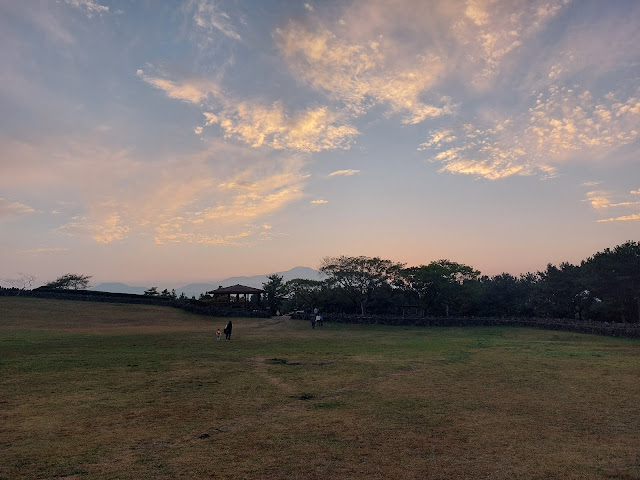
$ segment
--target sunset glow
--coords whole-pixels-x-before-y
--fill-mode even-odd
[[[418,266],[444,257],[473,267],[488,275],[543,270],[547,263],[578,262],[598,251],[640,237],[640,3],[636,1],[506,0],[376,0],[319,2],[186,0],[171,2],[132,2],[121,0],[5,1],[0,4],[0,280],[25,271],[43,283],[67,272],[92,275],[94,283],[114,281],[160,286],[282,271],[301,265],[317,268],[325,255],[370,255]]]

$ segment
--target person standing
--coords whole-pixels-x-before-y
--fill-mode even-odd
[[[220,341],[221,337],[221,332],[219,328],[218,328],[216,332],[217,341]]]
[[[227,341],[231,339],[232,327],[232,321],[230,320],[224,330],[225,336],[226,334],[226,339]]]

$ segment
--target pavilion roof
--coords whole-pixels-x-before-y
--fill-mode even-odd
[[[220,287],[206,293],[216,295],[221,294],[259,294],[264,293],[264,290],[237,284],[229,287]]]

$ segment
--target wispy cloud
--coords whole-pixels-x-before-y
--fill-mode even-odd
[[[126,239],[130,230],[129,226],[123,224],[121,217],[118,213],[104,213],[99,205],[90,207],[92,213],[88,216],[76,216],[69,222],[59,227],[58,231],[69,236],[88,236],[98,243],[103,244],[108,244],[117,241]]]
[[[614,217],[606,219],[602,219],[597,221],[598,223],[611,222],[618,222],[631,221],[640,220],[640,213],[638,214],[628,215],[624,216]]]
[[[612,203],[608,192],[599,190],[600,191],[593,191],[587,192],[586,197],[587,197],[586,201],[589,202],[594,209],[598,209],[609,208]]]
[[[349,149],[353,139],[359,132],[355,127],[343,122],[341,115],[331,111],[326,107],[310,108],[289,114],[280,101],[269,106],[243,101],[235,104],[228,102],[226,108],[219,112],[215,119],[211,117],[207,120],[207,124],[217,123],[223,131],[225,138],[237,139],[253,147],[267,146],[277,150],[288,149],[306,152],[316,152],[337,149]]]
[[[457,107],[451,99],[435,92],[446,80],[457,79],[471,85],[487,87],[500,69],[505,58],[540,31],[568,4],[569,0],[552,1],[544,0],[501,2],[482,0],[425,2],[372,0],[368,2],[353,2],[341,10],[337,22],[335,15],[323,14],[318,10],[309,10],[306,18],[293,20],[276,30],[274,35],[280,51],[295,76],[302,79],[314,89],[341,103],[355,115],[362,115],[378,104],[385,106],[390,114],[401,116],[403,123],[414,124],[455,112]]]
[[[344,169],[346,170],[341,170],[335,171],[331,173],[328,175],[329,177],[336,176],[351,176],[359,173],[360,171],[361,170],[349,169]]]
[[[72,6],[83,10],[90,19],[95,13],[99,15],[105,13],[109,13],[109,7],[101,4],[92,0],[62,0],[67,4]]]
[[[459,54],[463,54],[467,63],[461,69],[471,75],[471,84],[482,87],[489,85],[489,81],[499,72],[505,58],[527,42],[570,3],[570,0],[551,0],[513,1],[507,2],[487,0],[467,0],[463,15],[455,16],[452,25],[452,30],[457,39]]]
[[[43,248],[30,249],[25,252],[32,255],[40,255],[47,254],[45,255],[61,253],[70,251],[70,248],[50,247],[41,247]]]
[[[349,149],[354,137],[359,134],[358,130],[344,120],[344,116],[332,111],[326,107],[311,107],[294,112],[288,112],[281,100],[268,105],[255,101],[235,99],[233,95],[223,91],[216,82],[201,79],[173,81],[160,76],[152,76],[139,69],[137,75],[151,85],[165,92],[168,97],[185,101],[198,105],[203,105],[206,109],[203,113],[206,119],[204,125],[196,127],[195,134],[202,134],[202,128],[217,125],[222,129],[225,138],[238,140],[255,148],[265,146],[277,150],[289,149],[304,152],[316,152],[335,149]]]
[[[429,160],[443,164],[442,171],[469,174],[492,179],[504,178],[513,175],[530,175],[553,176],[558,165],[568,161],[596,161],[618,148],[636,141],[640,130],[640,100],[633,95],[618,101],[618,96],[611,93],[595,99],[589,91],[565,87],[552,86],[543,92],[532,94],[528,112],[510,116],[494,122],[488,127],[478,127],[469,123],[456,129],[446,128],[431,131],[426,142],[420,145],[419,150],[432,152]]]
[[[592,191],[587,193],[587,201],[591,204],[593,208],[597,209],[621,207],[631,207],[640,206],[640,201],[623,199],[616,201],[611,201],[611,193],[606,191]],[[619,199],[620,195],[617,196]]]
[[[610,215],[612,210],[635,210],[640,206],[640,202],[634,198],[636,191],[630,191],[628,195],[605,190],[587,191],[586,200],[597,212],[605,212]],[[622,222],[640,220],[640,213],[632,213],[630,214],[619,214],[616,216],[596,220],[599,223]]]
[[[183,8],[192,15],[193,21],[196,26],[203,30],[210,42],[215,39],[215,35],[218,31],[230,39],[237,40],[242,39],[232,21],[231,16],[220,8],[220,3],[209,0],[189,0]]]
[[[328,202],[327,200],[317,199],[319,200],[314,200],[310,202],[311,204],[316,205],[320,205],[327,204]]]
[[[90,238],[99,243],[106,244],[134,237],[143,239],[151,236],[153,242],[160,244],[172,241],[220,243],[223,238],[238,245],[241,232],[249,231],[248,243],[258,234],[263,241],[269,237],[261,234],[267,230],[261,227],[247,230],[243,225],[250,224],[262,225],[267,216],[302,198],[307,175],[304,171],[305,160],[295,155],[281,153],[276,156],[245,147],[204,140],[202,150],[190,155],[169,154],[164,158],[154,157],[152,169],[142,158],[133,158],[131,152],[115,150],[94,144],[95,140],[66,142],[58,138],[38,145],[5,144],[3,151],[10,166],[9,177],[0,177],[0,188],[15,188],[54,184],[65,190],[67,203],[54,219],[61,224],[57,231],[69,236]],[[0,217],[33,213],[34,209],[24,204],[0,198]],[[130,188],[131,178],[136,178],[136,189]]]
[[[143,69],[138,69],[136,74],[147,83],[162,91],[170,98],[176,99],[195,104],[200,104],[210,96],[220,96],[220,86],[215,82],[200,78],[186,79],[175,81],[170,80],[161,76],[154,76],[146,74]]]
[[[3,218],[28,214],[35,213],[35,210],[31,207],[27,205],[17,202],[12,202],[4,198],[0,198],[0,219]]]
[[[393,49],[388,46],[382,35],[378,38],[348,38],[347,32],[351,26],[337,25],[333,31],[321,24],[311,28],[306,24],[293,21],[276,31],[275,36],[280,50],[295,75],[302,78],[314,88],[326,94],[329,98],[342,102],[353,115],[361,115],[377,104],[385,104],[393,114],[401,114],[404,123],[415,124],[431,117],[435,117],[450,113],[452,108],[448,100],[438,97],[434,103],[425,103],[422,99],[425,92],[436,83],[443,69],[442,59],[435,55],[427,54],[415,57],[404,65],[397,61]]]

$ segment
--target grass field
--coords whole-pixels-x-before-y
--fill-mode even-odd
[[[520,328],[418,328],[326,324],[313,330],[307,322],[284,319],[234,319],[233,340],[216,342],[214,331],[225,326],[226,320],[188,314],[173,308],[0,297],[0,479],[115,479],[431,479],[486,478],[497,479],[640,479],[640,341]]]

